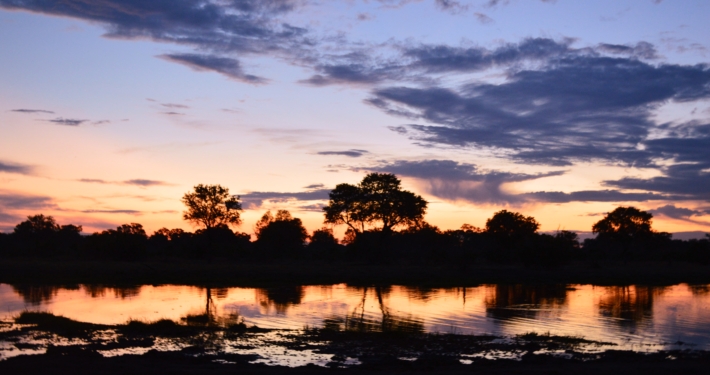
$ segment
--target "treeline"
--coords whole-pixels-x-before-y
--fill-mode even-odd
[[[374,263],[449,264],[466,265],[475,262],[515,263],[555,266],[574,260],[621,260],[686,261],[710,264],[710,235],[701,240],[673,240],[670,234],[652,230],[652,214],[630,207],[619,207],[591,227],[597,237],[580,242],[576,233],[561,230],[553,235],[538,233],[540,225],[534,218],[505,210],[495,213],[482,229],[464,223],[460,229],[443,231],[423,220],[429,203],[420,196],[401,189],[401,182],[394,174],[370,173],[357,185],[339,184],[330,192],[328,205],[323,208],[325,224],[348,226],[344,240],[338,241],[327,226],[308,234],[301,221],[283,209],[273,215],[269,211],[258,221],[254,229],[256,240],[246,233],[231,231],[230,226],[241,226],[241,197],[230,195],[228,189],[219,185],[197,185],[181,199],[187,208],[182,218],[202,228],[193,233],[178,229],[159,229],[149,236],[140,224],[133,223],[85,236],[81,234],[83,227],[74,225],[59,225],[51,216],[35,215],[18,224],[10,234],[0,233],[0,257],[66,257],[80,259],[115,260],[139,260],[153,258],[217,259],[269,261],[299,259],[339,260]]]
[[[206,259],[240,261],[320,260],[393,264],[440,264],[465,265],[486,262],[509,264],[556,266],[575,260],[598,261],[606,260],[627,261],[651,260],[656,261],[686,261],[705,264],[710,264],[710,238],[689,241],[673,240],[669,234],[646,230],[616,224],[616,230],[602,230],[596,225],[597,237],[580,242],[576,233],[565,231],[549,234],[538,233],[539,224],[533,218],[505,210],[495,213],[483,229],[464,224],[461,229],[444,231],[423,221],[399,231],[387,232],[375,229],[357,233],[348,232],[343,240],[337,241],[330,229],[324,228],[308,233],[298,218],[293,218],[288,211],[280,210],[274,216],[268,211],[255,227],[256,240],[252,240],[250,234],[233,231],[225,225],[188,232],[181,229],[161,228],[149,236],[140,224],[132,223],[89,235],[82,235],[82,226],[60,225],[50,216],[35,215],[18,224],[12,233],[0,233],[0,258],[41,258],[131,261],[177,259]],[[620,207],[600,222],[608,219],[619,211],[639,211],[632,207]]]

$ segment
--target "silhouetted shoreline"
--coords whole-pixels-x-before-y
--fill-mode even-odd
[[[280,373],[306,374],[319,373],[370,373],[381,374],[394,372],[459,374],[472,372],[541,374],[550,372],[561,373],[596,374],[605,371],[653,374],[678,373],[703,373],[710,362],[710,352],[699,350],[663,350],[647,353],[613,349],[615,344],[587,340],[582,337],[529,333],[507,338],[490,335],[467,335],[393,331],[373,331],[337,328],[306,328],[299,330],[267,330],[248,326],[237,321],[225,325],[178,323],[168,320],[151,322],[129,321],[125,324],[105,325],[85,323],[47,313],[23,312],[7,325],[0,338],[14,342],[15,350],[30,350],[26,354],[20,353],[0,362],[0,370],[4,373],[40,374],[95,373],[103,374],[162,373],[196,374],[208,371],[216,374],[240,372],[271,374]],[[307,360],[308,365],[287,368],[251,351],[260,345],[275,346],[293,356],[318,354],[322,356],[318,366]],[[36,344],[21,342],[25,337],[45,337]],[[144,348],[146,354],[131,354],[130,350]],[[103,355],[113,351],[124,351],[122,356]],[[76,340],[70,344],[56,344],[63,339]],[[247,351],[235,352],[224,349],[236,347]],[[607,350],[589,352],[588,348],[607,348]],[[280,336],[278,340],[269,339],[271,333]],[[29,354],[32,350],[45,353]]]
[[[131,285],[152,284],[162,284],[228,286],[256,286],[294,284],[306,285],[347,283],[353,285],[421,285],[441,287],[450,286],[472,286],[481,284],[548,283],[611,285],[637,284],[658,285],[669,285],[681,283],[696,284],[710,284],[710,266],[684,262],[641,261],[633,262],[612,261],[604,262],[574,262],[553,268],[479,263],[471,265],[452,265],[370,264],[361,263],[294,260],[282,260],[270,262],[238,262],[218,259],[204,260],[178,260],[134,262],[65,260],[59,259],[1,259],[0,264],[0,283],[56,284],[87,283]]]

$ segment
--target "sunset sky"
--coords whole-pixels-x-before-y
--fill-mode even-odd
[[[367,172],[394,172],[407,188],[430,201],[426,220],[443,229],[455,229],[466,223],[481,227],[494,212],[505,208],[536,217],[545,232],[560,229],[586,231],[614,207],[632,205],[654,213],[654,229],[671,232],[710,231],[710,1],[704,0],[193,0],[0,0],[0,231],[8,232],[29,214],[53,215],[60,224],[81,224],[88,233],[132,222],[142,223],[150,234],[159,227],[197,229],[182,220],[181,196],[197,184],[221,184],[242,197],[244,222],[237,230],[251,233],[256,220],[267,210],[288,209],[311,230],[321,228],[329,190],[339,183],[358,183]]]

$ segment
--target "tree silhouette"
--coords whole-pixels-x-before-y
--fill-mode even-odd
[[[355,232],[364,232],[366,224],[375,225],[381,225],[378,229],[385,233],[390,233],[395,227],[403,225],[409,226],[417,223],[423,219],[428,202],[418,195],[401,189],[401,182],[394,174],[376,173],[367,174],[359,185],[339,184],[330,194],[329,204],[323,209],[325,214],[325,223],[338,224],[346,224]]]
[[[237,225],[241,224],[240,213],[242,209],[238,196],[230,196],[229,189],[218,185],[205,185],[199,184],[194,187],[194,191],[185,193],[181,201],[187,206],[187,210],[183,214],[183,219],[205,227],[205,229],[209,229],[224,225]]]
[[[293,218],[287,210],[279,210],[274,218],[271,214],[270,211],[264,214],[257,224],[255,229],[255,233],[257,237],[257,245],[266,251],[287,254],[293,254],[303,249],[308,234],[299,218]]]
[[[626,240],[648,236],[653,233],[651,227],[653,214],[639,210],[634,207],[617,207],[615,210],[607,214],[604,218],[593,225],[592,229],[593,233],[598,234],[599,238],[605,239]]]
[[[19,236],[44,235],[57,232],[61,229],[60,225],[56,223],[55,219],[51,216],[47,216],[40,214],[36,215],[28,216],[26,221],[24,221],[16,225],[14,229],[14,233]]]
[[[519,213],[502,210],[495,213],[493,217],[487,220],[486,225],[486,233],[492,234],[497,236],[506,237],[522,237],[534,234],[539,228],[540,224],[532,217],[526,217]]]

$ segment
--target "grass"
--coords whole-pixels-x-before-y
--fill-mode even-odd
[[[607,342],[602,342],[587,340],[580,336],[563,336],[551,335],[549,331],[545,333],[529,332],[515,336],[517,339],[532,342],[553,342],[562,344],[573,345],[589,344],[614,346],[618,344]]]

